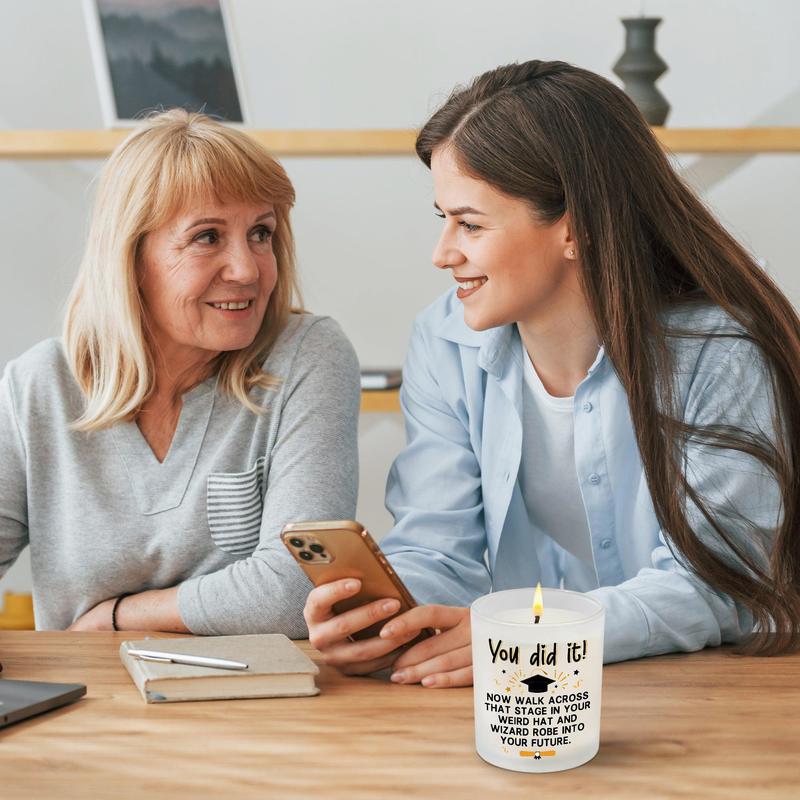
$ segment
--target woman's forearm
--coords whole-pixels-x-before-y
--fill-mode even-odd
[[[152,630],[184,633],[189,632],[178,611],[177,601],[178,587],[173,587],[168,589],[158,590],[150,590],[124,597],[117,606],[116,613],[116,622],[118,630]]]

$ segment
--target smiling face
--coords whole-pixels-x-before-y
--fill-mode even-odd
[[[476,331],[516,322],[537,325],[556,318],[566,308],[583,299],[577,265],[577,248],[571,237],[567,215],[553,224],[538,223],[530,206],[522,200],[503,194],[487,183],[463,173],[450,148],[444,146],[434,151],[431,162],[437,208],[446,223],[431,259],[438,268],[450,269],[459,286],[457,295],[464,305],[464,318],[467,325]]]
[[[163,225],[145,236],[137,266],[148,326],[161,360],[174,372],[186,372],[205,364],[221,352],[245,348],[253,342],[261,326],[269,299],[277,280],[277,266],[272,247],[272,236],[276,223],[274,207],[269,203],[207,201],[184,209]]]

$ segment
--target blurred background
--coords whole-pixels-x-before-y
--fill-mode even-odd
[[[566,60],[620,82],[611,70],[624,48],[624,30],[619,18],[642,14],[664,18],[657,32],[657,50],[670,69],[656,84],[671,104],[668,128],[735,128],[800,126],[800,52],[796,46],[800,9],[796,0],[650,0],[644,5],[638,0],[453,0],[386,2],[379,0],[229,0],[230,38],[238,58],[248,127],[259,129],[409,129],[419,127],[455,85],[499,64],[536,58]],[[337,319],[353,342],[364,367],[401,365],[414,315],[450,286],[449,278],[431,266],[429,257],[438,232],[429,173],[412,156],[283,158],[299,197],[293,218],[306,307]],[[64,302],[80,261],[96,175],[103,161],[32,160],[0,158],[0,367],[41,339],[59,333]],[[79,0],[0,0],[0,129],[102,129],[104,124],[84,11]],[[800,280],[794,236],[800,169],[800,154],[678,155],[674,163],[726,225],[760,259],[795,304],[800,298]],[[359,518],[379,539],[392,523],[382,504],[387,468],[404,441],[400,414],[362,414],[360,432],[361,470]],[[26,553],[0,582],[0,590],[30,591],[30,572]]]

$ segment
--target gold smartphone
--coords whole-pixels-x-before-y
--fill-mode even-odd
[[[397,598],[400,602],[400,608],[392,618],[416,606],[414,599],[390,565],[378,545],[360,523],[348,520],[337,521],[299,522],[286,525],[280,537],[303,571],[316,586],[346,578],[358,578],[362,584],[359,593],[334,605],[333,610],[338,614],[382,598]],[[353,641],[377,636],[390,617],[350,635]],[[435,633],[432,629],[425,629],[409,646]]]

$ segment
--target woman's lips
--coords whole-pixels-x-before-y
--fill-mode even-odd
[[[461,301],[468,297],[479,291],[488,280],[485,276],[480,276],[482,277],[467,279],[456,279],[460,284],[457,291],[457,296]]]
[[[241,319],[251,315],[255,307],[255,301],[252,299],[248,301],[228,301],[216,303],[212,302],[205,303],[208,307],[225,317],[231,319]]]

